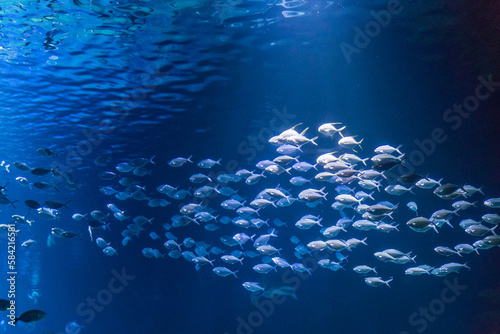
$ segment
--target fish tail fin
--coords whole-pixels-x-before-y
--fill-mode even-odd
[[[384,282],[389,288],[391,288],[389,284],[392,280],[393,282],[393,278],[390,278],[390,279]]]
[[[192,155],[191,155],[185,160],[188,162],[192,163],[194,162],[190,159],[194,156]]]
[[[318,144],[314,141],[320,137],[317,136],[315,137],[311,139],[310,138],[310,142],[316,146],[318,146]]]
[[[72,201],[70,200],[68,200],[65,204],[64,202],[64,206],[69,209],[70,208],[66,205],[70,202]]]
[[[236,273],[240,271],[238,270],[236,270],[231,273],[234,275],[237,279],[237,277]]]
[[[410,187],[408,191],[414,195],[415,195],[415,192],[414,194],[413,189],[415,186],[414,185]]]
[[[155,165],[157,164],[152,160],[156,157],[156,156],[157,155],[153,155],[149,160],[149,162]]]
[[[437,229],[435,224],[432,224],[432,228],[437,232],[435,233],[439,233]]]
[[[495,235],[497,235],[494,230],[499,226],[497,225],[489,230]]]

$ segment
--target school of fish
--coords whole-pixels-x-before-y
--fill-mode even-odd
[[[289,286],[271,287],[269,277],[285,270],[291,270],[299,275],[311,275],[318,268],[333,271],[342,270],[373,287],[388,286],[399,272],[407,275],[444,276],[469,268],[466,258],[500,244],[500,237],[494,232],[500,221],[500,198],[478,199],[484,194],[481,187],[448,183],[410,172],[391,179],[386,175],[397,166],[405,170],[405,155],[400,148],[387,145],[378,146],[370,157],[361,157],[363,139],[348,135],[346,128],[339,123],[328,123],[318,126],[317,136],[306,136],[313,131],[307,128],[299,132],[299,124],[269,139],[269,144],[277,148],[271,160],[258,161],[254,168],[226,171],[223,165],[224,159],[203,157],[195,160],[193,156],[169,158],[168,166],[158,166],[153,157],[114,160],[108,155],[99,156],[94,162],[98,167],[99,191],[109,199],[106,204],[86,212],[71,212],[73,223],[61,220],[61,210],[71,210],[70,200],[65,201],[24,199],[28,213],[11,216],[18,230],[27,229],[38,219],[55,221],[57,226],[52,226],[45,245],[55,248],[57,238],[76,239],[89,239],[108,256],[118,256],[118,247],[134,247],[146,257],[174,265],[174,261],[188,261],[195,270],[212,270],[214,275],[242,280],[241,286],[255,294],[277,293],[294,295]],[[10,166],[3,162],[1,166],[23,187],[34,187],[47,194],[57,194],[62,183],[73,192],[83,186],[68,173],[63,173],[56,168],[32,167],[17,161]],[[403,229],[411,229],[413,233],[436,233],[446,235],[445,229],[461,229],[463,237],[454,244],[435,244],[435,258],[422,258],[411,249],[398,250],[390,247],[392,238]],[[373,251],[370,261],[359,261],[358,256],[365,259],[370,239],[383,238],[388,246]],[[419,208],[418,199],[425,195],[438,197],[443,207]],[[184,181],[168,180],[169,169],[184,170],[189,174]],[[10,200],[6,185],[0,188],[0,204],[14,206],[19,200]],[[37,151],[48,159],[58,159],[58,152],[45,148]],[[22,241],[21,247],[44,246],[38,240],[28,239]],[[160,172],[166,183],[151,185],[152,176]],[[483,216],[467,215],[471,207],[484,209]],[[398,217],[403,210],[415,216],[404,222]],[[28,178],[50,177],[45,181],[29,182]],[[447,262],[448,257],[460,262]],[[398,199],[406,199],[403,205]],[[121,243],[117,244],[118,232]]]

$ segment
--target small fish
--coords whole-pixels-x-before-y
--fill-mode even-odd
[[[318,131],[319,132],[324,135],[331,137],[332,137],[337,133],[339,133],[342,138],[343,136],[341,132],[342,131],[347,127],[345,126],[337,129],[335,126],[335,125],[339,125],[342,123],[326,123],[319,126]]]
[[[400,145],[395,148],[389,145],[380,145],[382,146],[378,146],[374,151],[375,153],[380,154],[393,154],[398,153],[396,154],[401,155],[402,154],[399,149],[403,146],[401,145]]]
[[[23,247],[28,248],[32,246],[32,245],[36,243],[36,241],[31,239],[29,239],[25,241],[20,245]]]
[[[112,246],[108,246],[103,249],[103,253],[108,256],[118,255],[117,251]]]
[[[47,201],[42,205],[52,209],[59,209],[63,207],[65,207],[69,209],[67,205],[72,200],[68,200],[68,201],[64,203],[56,201]]]
[[[375,267],[372,267],[374,268],[364,265],[360,265],[353,268],[353,270],[357,273],[362,275],[366,275],[371,272],[373,271],[375,274],[376,276],[377,274],[377,272]]]
[[[23,313],[17,318],[14,319],[14,324],[18,323],[17,322],[17,321],[21,321],[27,323],[35,322],[41,320],[46,317],[46,313],[42,311],[38,310],[30,310]]]
[[[390,287],[389,283],[394,279],[391,278],[385,281],[380,277],[368,277],[364,279],[366,284],[367,284],[373,287],[377,287],[385,284],[386,285],[389,287]]]
[[[254,292],[258,291],[262,291],[266,290],[258,283],[254,282],[246,282],[242,283],[242,286],[249,291]]]
[[[50,169],[42,167],[37,167],[35,168],[31,168],[30,171],[33,175],[42,176],[47,174],[51,172],[53,170],[51,169]]]
[[[258,264],[253,267],[253,270],[257,272],[257,273],[266,274],[273,270],[277,271],[276,270],[276,266],[274,266],[274,267],[268,264],[262,263],[263,264]]]
[[[412,201],[407,203],[407,207],[411,210],[415,212],[416,216],[418,216],[418,207],[416,203]]]
[[[57,185],[54,185],[47,182],[41,181],[39,182],[34,182],[33,185],[34,187],[39,189],[44,190],[54,189],[59,192]]]
[[[220,159],[216,161],[212,159],[205,159],[203,160],[202,160],[196,165],[201,168],[205,168],[207,169],[212,167],[217,164],[217,165],[221,165],[220,161],[222,160]]]
[[[354,138],[354,136],[346,136],[348,137],[343,137],[338,141],[338,145],[346,148],[351,149],[356,152],[354,149],[357,145],[358,146],[361,148],[361,144],[363,141],[363,139],[359,140],[361,141],[356,141]]]
[[[223,277],[230,276],[228,275],[233,275],[237,278],[236,274],[238,271],[239,270],[232,271],[225,267],[215,267],[214,269],[213,267],[213,272],[217,275]]]
[[[22,171],[26,171],[31,170],[31,166],[30,168],[27,164],[19,162],[18,163],[17,161],[12,164],[17,168]]]
[[[498,198],[491,198],[484,201],[484,206],[486,206],[490,208],[494,208],[496,209],[500,208],[500,198],[496,197]]]
[[[100,248],[104,248],[110,245],[111,243],[106,242],[103,238],[99,237],[96,239],[96,243]]]
[[[24,177],[16,177],[15,180],[24,187],[30,186],[31,188],[31,185],[28,180]]]
[[[455,254],[461,256],[460,252],[453,250],[448,247],[440,246],[434,248],[434,251],[439,254],[445,256],[450,256]]]
[[[184,165],[184,164],[188,162],[193,163],[193,161],[191,161],[192,155],[187,158],[178,157],[171,160],[168,164],[172,167],[180,167]]]
[[[83,219],[87,219],[86,218],[88,214],[84,214],[76,213],[72,215],[72,219],[75,219],[73,220],[79,221]]]
[[[473,236],[483,236],[491,232],[491,233],[496,234],[494,230],[498,225],[495,226],[491,228],[487,228],[487,227],[480,224],[478,225],[471,225],[465,229],[465,232]]]
[[[109,154],[103,154],[105,155],[100,155],[94,160],[94,164],[95,164],[99,166],[106,166],[110,161],[111,163],[111,155]]]

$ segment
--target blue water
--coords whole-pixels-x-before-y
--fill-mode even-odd
[[[17,243],[16,316],[29,309],[42,309],[48,316],[37,323],[9,326],[3,316],[0,331],[11,333],[63,333],[71,321],[83,326],[80,333],[396,333],[499,333],[499,248],[447,259],[431,251],[434,247],[478,240],[464,233],[457,223],[464,218],[478,218],[486,212],[496,212],[481,205],[484,199],[499,196],[500,183],[498,130],[500,125],[498,84],[466,118],[446,111],[470,97],[484,80],[500,81],[498,58],[498,6],[465,1],[402,1],[388,23],[359,44],[358,31],[378,26],[371,11],[388,11],[385,1],[155,1],[46,1],[4,1],[0,6],[0,124],[2,136],[0,159],[11,165],[10,172],[0,168],[0,186],[8,182],[6,194],[17,206],[1,205],[1,223],[11,223],[13,214],[26,215],[25,199],[71,201],[60,213],[60,220],[44,220],[31,211],[32,226],[18,225]],[[242,167],[254,171],[257,161],[276,158],[275,148],[267,143],[268,137],[301,122],[311,138],[322,123],[342,122],[348,133],[364,139],[360,156],[371,157],[374,148],[383,144],[402,145],[415,172],[452,183],[483,186],[484,195],[477,196],[478,206],[451,219],[456,228],[442,227],[439,232],[414,233],[404,223],[415,215],[406,208],[407,201],[416,200],[424,217],[452,204],[420,189],[398,197],[376,192],[376,199],[401,204],[395,216],[401,232],[358,231],[350,227],[348,236],[368,237],[367,245],[342,254],[350,256],[344,272],[314,267],[311,276],[298,276],[284,269],[261,276],[250,269],[259,259],[244,258],[243,265],[226,265],[239,270],[237,278],[216,276],[207,264],[198,271],[182,258],[149,259],[140,253],[144,247],[153,247],[166,254],[163,224],[179,211],[181,202],[169,199],[171,206],[152,208],[136,200],[121,201],[101,193],[98,188],[118,182],[99,179],[99,172],[112,171],[117,163],[155,155],[151,176],[138,178],[149,196],[161,197],[154,188],[165,183],[184,189],[194,186],[187,178],[201,170],[191,163],[176,170],[167,164],[172,158],[193,156],[195,162],[205,158],[222,159],[221,164],[212,171],[233,173]],[[295,234],[306,244],[321,237],[317,228],[302,232],[293,225],[305,213],[319,214],[332,225],[341,216],[330,207],[335,193],[332,186],[326,203],[311,210],[300,202],[286,208],[263,208],[261,218],[278,218],[288,223],[271,244],[283,249],[282,257],[297,263],[289,238]],[[153,226],[123,247],[121,232],[131,221],[120,222],[110,216],[110,229],[93,231],[117,248],[118,256],[107,257],[89,236],[86,222],[70,219],[73,213],[107,212],[107,203],[114,203],[129,216],[155,217]],[[392,247],[417,254],[417,263],[438,266],[446,262],[467,262],[472,270],[444,277],[403,275],[408,266],[380,262],[373,257],[373,252]],[[34,167],[54,167],[73,176],[80,190],[69,190],[62,184],[59,191],[24,188],[14,180],[22,175],[32,182],[61,180],[50,176],[35,176],[11,166],[16,160]],[[245,281],[259,281],[275,286],[294,285],[297,299],[287,295],[284,300],[251,299],[251,293],[240,285]],[[181,240],[187,236],[224,248],[218,237],[243,231],[231,224],[213,233],[193,224],[172,231]],[[265,187],[292,188],[286,174],[261,180],[257,185],[231,184],[249,202]],[[375,265],[383,277],[394,277],[391,287],[369,287],[351,268],[358,264]],[[335,144],[320,136],[319,149],[307,143],[303,159],[312,163],[318,155],[338,149]],[[58,239],[48,248],[47,238],[53,226],[82,233],[82,239]],[[462,287],[450,303],[442,302],[444,289],[455,282]],[[7,234],[1,234],[1,271],[7,273]],[[46,147],[62,152],[57,159],[42,157],[35,149]],[[220,195],[208,203],[222,215],[235,216],[219,207]],[[106,166],[97,166],[93,160],[108,153],[112,161]],[[1,280],[0,298],[7,298],[8,284]],[[429,141],[436,128],[441,129],[439,143]],[[30,249],[19,246],[26,239],[37,240]],[[429,307],[436,311],[427,318],[418,312]],[[155,230],[163,239],[153,241],[147,234]],[[264,227],[246,234],[264,234],[268,228]],[[346,44],[358,51],[346,54]],[[117,275],[129,277],[118,284]]]

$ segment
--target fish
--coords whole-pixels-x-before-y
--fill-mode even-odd
[[[57,187],[57,185],[54,185],[47,182],[41,181],[39,182],[34,182],[33,185],[34,187],[42,190],[46,190],[53,189],[59,192],[59,190]]]
[[[273,270],[277,271],[276,270],[276,266],[274,266],[274,267],[268,264],[262,263],[263,264],[258,264],[253,267],[253,270],[257,272],[257,273],[266,274]]]
[[[356,136],[344,136],[346,137],[341,137],[338,142],[338,145],[343,147],[351,149],[356,152],[354,149],[357,145],[358,146],[361,148],[361,144],[363,141],[363,139],[359,140],[361,141],[357,141],[353,138]]]
[[[44,206],[53,209],[59,209],[63,207],[70,208],[66,205],[72,200],[69,200],[64,203],[56,201],[47,201],[42,205]]]
[[[418,216],[418,208],[417,204],[413,201],[411,201],[407,203],[407,207],[411,210],[415,212],[416,216]]]
[[[441,186],[442,178],[441,179],[437,181],[433,179],[426,177],[427,178],[423,178],[415,183],[415,187],[416,186],[422,189],[431,189],[435,187],[436,186]]]
[[[202,160],[196,165],[201,168],[207,168],[205,169],[211,168],[215,165],[221,165],[221,163],[220,163],[222,159],[220,159],[216,161],[212,159],[206,159]]]
[[[242,286],[249,291],[254,292],[260,291],[264,291],[265,289],[259,284],[261,283],[253,282],[245,282],[241,284],[243,285]]]
[[[377,272],[375,267],[372,267],[374,268],[364,265],[359,265],[353,268],[353,270],[357,273],[362,275],[366,275],[371,272],[373,271],[375,274],[376,276],[377,274]]]
[[[491,214],[486,214],[481,217],[483,221],[484,221],[490,224],[498,225],[500,222],[500,215],[498,214],[493,214],[489,213]]]
[[[97,238],[96,239],[96,243],[100,248],[104,248],[108,246],[110,246],[111,243],[106,242],[103,238],[99,237]]]
[[[398,196],[408,192],[409,192],[413,194],[415,193],[412,190],[414,186],[412,186],[409,188],[399,185],[390,185],[384,188],[384,190],[389,194]]]
[[[9,300],[4,299],[0,299],[0,311],[6,311],[11,305],[11,301]]]
[[[367,277],[363,280],[365,280],[365,283],[373,287],[377,287],[382,285],[386,285],[389,287],[390,287],[389,283],[394,279],[390,278],[390,279],[384,281],[381,277]]]
[[[36,322],[41,320],[45,318],[47,315],[46,313],[40,310],[30,310],[23,313],[18,317],[14,319],[14,324],[15,324],[19,321],[21,321],[27,323]]]
[[[342,133],[340,132],[346,129],[346,126],[344,126],[340,128],[336,129],[335,125],[341,125],[341,123],[326,123],[321,125],[318,128],[318,132],[322,134],[327,136],[332,137],[337,133],[339,133],[340,136],[343,137]]]
[[[396,154],[400,155],[402,154],[400,150],[399,149],[403,146],[401,145],[400,145],[395,148],[393,146],[387,145],[381,145],[374,149],[374,152],[378,154]]]
[[[43,176],[53,171],[53,169],[46,168],[42,167],[38,167],[34,168],[31,168],[30,170],[31,174],[39,176]]]
[[[499,226],[497,225],[491,228],[487,228],[486,226],[479,224],[477,225],[471,225],[466,228],[465,231],[467,233],[470,235],[475,236],[483,236],[491,232],[491,233],[496,234],[494,230]]]
[[[103,253],[108,256],[112,256],[117,255],[118,257],[118,254],[116,250],[117,249],[115,249],[111,246],[107,246],[103,248]]]
[[[30,247],[34,244],[36,243],[36,241],[32,239],[27,239],[29,240],[25,240],[21,245],[21,247],[29,248]]]
[[[168,165],[172,167],[182,167],[185,163],[190,162],[188,163],[193,163],[192,159],[191,161],[192,155],[187,158],[178,157],[173,159],[169,161]]]
[[[31,170],[31,166],[30,168],[27,164],[21,162],[15,161],[13,164],[15,167],[22,171],[26,171]]]
[[[457,255],[462,256],[460,252],[458,251],[452,250],[451,248],[442,246],[439,246],[434,248],[434,251],[439,254],[444,256]]]
[[[411,267],[405,270],[405,274],[410,275],[419,275],[426,274],[431,275],[431,273],[434,268],[432,267],[423,266],[420,266],[416,267]]]

